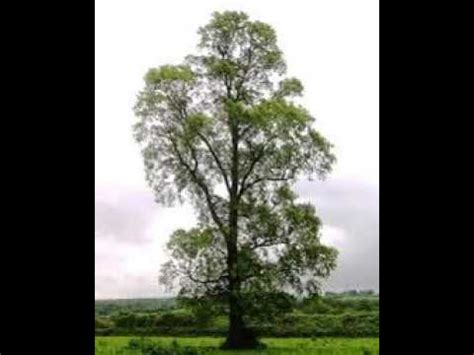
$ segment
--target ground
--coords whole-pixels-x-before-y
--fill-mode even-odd
[[[223,338],[201,337],[150,337],[149,339],[166,346],[170,346],[174,339],[179,345],[184,347],[189,346],[208,350],[207,354],[266,354],[270,355],[291,354],[326,355],[358,355],[379,354],[379,342],[378,338],[315,338],[311,339],[303,338],[265,338],[261,340],[267,345],[267,349],[262,351],[224,351],[218,350],[218,346],[223,342]],[[96,337],[95,341],[96,349],[95,355],[139,355],[139,353],[130,351],[124,351],[123,349],[129,342],[132,337]]]

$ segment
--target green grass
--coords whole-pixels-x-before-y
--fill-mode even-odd
[[[316,338],[312,339],[300,338],[265,338],[261,340],[267,345],[267,349],[260,351],[222,351],[218,350],[219,345],[223,342],[223,338],[201,337],[148,337],[154,342],[167,347],[175,340],[180,346],[184,347],[189,346],[208,350],[207,354],[266,354],[270,355],[289,354],[328,355],[358,355],[379,354],[379,342],[378,338]],[[127,351],[123,349],[133,337],[96,337],[95,341],[96,349],[95,355],[142,355],[134,351]]]

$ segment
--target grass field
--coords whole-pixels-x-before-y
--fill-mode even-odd
[[[256,351],[222,351],[218,350],[218,346],[222,343],[223,339],[219,338],[203,337],[190,338],[180,337],[149,337],[152,341],[167,347],[175,340],[182,348],[187,346],[204,350],[206,354],[266,354],[270,355],[289,354],[330,355],[358,355],[379,354],[379,342],[378,338],[317,338],[313,339],[293,338],[268,338],[262,339],[267,346],[266,350]],[[124,350],[132,337],[96,337],[95,341],[96,349],[95,355],[141,355],[138,351]]]

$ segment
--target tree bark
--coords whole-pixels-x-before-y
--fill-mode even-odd
[[[227,339],[221,348],[228,349],[252,349],[258,347],[259,343],[254,333],[246,327],[243,316],[243,311],[241,295],[241,282],[238,274],[237,265],[238,255],[237,240],[232,238],[232,239],[228,245],[228,257],[229,279],[229,292],[228,296],[229,304],[229,329]],[[231,237],[234,233],[229,233]]]
[[[255,335],[251,330],[247,328],[244,322],[242,310],[240,300],[238,294],[231,294],[229,298],[229,322],[229,331],[225,342],[222,347],[224,349],[253,349],[259,346],[259,343]]]
[[[246,326],[244,322],[241,295],[241,282],[238,267],[238,215],[239,193],[239,165],[238,146],[239,142],[238,125],[230,117],[230,123],[232,135],[232,152],[231,181],[229,219],[229,232],[227,240],[227,266],[229,273],[229,288],[228,292],[229,310],[229,329],[227,339],[221,348],[228,349],[249,349],[256,348],[259,344],[254,334]]]

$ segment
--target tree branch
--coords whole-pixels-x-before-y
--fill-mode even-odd
[[[237,100],[241,100],[243,96],[242,93],[243,84],[245,83],[247,75],[249,72],[251,68],[252,56],[252,48],[250,47],[247,51],[247,64],[244,69],[243,72],[241,79],[238,86],[236,88],[236,98]]]
[[[226,275],[222,275],[216,279],[212,279],[200,280],[194,277],[190,271],[186,270],[184,273],[184,275],[190,279],[193,282],[207,285],[208,284],[214,283],[218,283],[220,282],[227,277]]]
[[[250,188],[261,182],[267,181],[280,182],[291,180],[293,177],[294,179],[293,173],[291,176],[287,176],[283,175],[278,177],[267,176],[259,177],[245,185],[241,190],[242,194]]]
[[[264,149],[261,149],[260,151],[251,162],[249,168],[245,174],[244,175],[241,182],[240,187],[238,194],[238,198],[240,199],[240,198],[245,191],[246,188],[245,188],[247,180],[254,169],[259,160],[263,158],[264,154]]]
[[[226,185],[228,191],[230,194],[231,189],[227,173],[224,168],[217,154],[208,140],[202,133],[198,132],[198,135],[207,147],[209,151],[213,157],[219,169],[220,170]]]
[[[227,188],[230,193],[230,185],[228,177],[226,172],[217,154],[209,141],[201,132],[197,132],[198,138],[199,136],[208,149],[217,165],[220,171],[225,182]],[[177,112],[181,119],[184,120],[187,118],[187,110],[185,106],[181,107],[177,101],[172,98],[169,94],[167,97],[172,106]]]
[[[178,148],[174,139],[170,138],[173,148],[178,159],[181,165],[185,167],[192,179],[200,188],[204,194],[206,199],[207,204],[211,214],[213,220],[217,225],[221,233],[226,237],[227,233],[222,222],[215,209],[215,207],[212,201],[212,196],[207,186],[198,175],[197,170],[198,162],[195,156],[193,158],[195,166],[194,169],[185,161],[181,153]]]
[[[254,158],[251,162],[249,168],[245,174],[241,182],[240,190],[238,195],[239,199],[243,194],[249,188],[255,184],[247,185],[245,184],[252,173],[256,165],[265,155],[265,150],[266,146],[278,136],[274,135],[270,136],[267,140],[267,144],[262,146],[261,147],[258,153],[254,157]],[[254,150],[250,141],[247,141],[247,145],[249,145],[251,151],[253,152]]]

